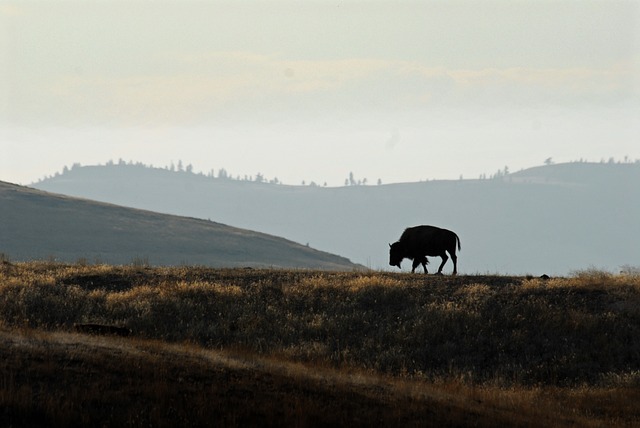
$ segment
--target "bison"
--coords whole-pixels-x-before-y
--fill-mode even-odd
[[[459,237],[452,231],[432,226],[424,225],[406,228],[398,242],[390,244],[390,256],[389,265],[401,268],[401,263],[404,258],[408,258],[413,260],[412,269],[412,274],[418,266],[422,264],[425,274],[428,273],[427,268],[427,256],[439,256],[442,260],[437,273],[442,275],[442,270],[449,257],[447,255],[448,252],[453,262],[453,275],[457,274],[457,266],[456,243],[458,250],[461,249]]]

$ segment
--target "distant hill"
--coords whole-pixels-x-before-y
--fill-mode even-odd
[[[52,258],[62,261],[75,262],[79,260],[117,264],[142,263],[167,265],[194,264],[219,267],[273,267],[351,270],[359,267],[345,258],[323,252],[274,236],[228,226],[210,221],[162,214],[53,194],[0,181],[0,251],[14,261]]]
[[[640,266],[640,164],[594,163],[569,163],[543,166],[481,180],[457,180],[330,188],[314,186],[292,186],[206,177],[186,172],[176,172],[137,165],[77,166],[61,175],[33,184],[39,189],[172,214],[202,218],[280,236],[346,257],[372,268],[387,268],[388,244],[397,240],[405,227],[421,224],[431,224],[455,230],[461,238],[462,251],[459,255],[460,273],[565,274],[573,270],[595,267],[617,271],[624,265]],[[451,272],[450,261],[444,272]],[[430,267],[437,267],[437,258]]]

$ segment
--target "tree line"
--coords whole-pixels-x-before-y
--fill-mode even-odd
[[[95,166],[114,167],[122,167],[146,169],[156,169],[179,173],[189,174],[213,179],[226,180],[242,181],[280,185],[286,184],[277,177],[269,178],[260,172],[253,175],[244,174],[246,175],[233,174],[225,168],[221,168],[216,171],[213,167],[208,172],[196,171],[191,163],[185,164],[182,160],[160,167],[130,160],[126,161],[121,158],[117,161],[110,160],[103,164],[98,164]],[[83,166],[79,163],[75,163],[70,167],[64,166],[61,172],[57,172],[52,175],[48,175],[39,180],[40,182],[79,170]],[[368,178],[355,178],[354,173],[350,172],[344,183],[345,186],[358,186],[370,184]],[[313,187],[327,187],[328,185],[326,181],[320,184],[315,181],[310,181],[302,180],[301,185]],[[381,185],[382,181],[378,179],[376,184]]]
[[[263,183],[278,185],[284,185],[284,183],[276,177],[268,178],[263,174],[259,172],[254,175],[234,175],[224,168],[216,169],[211,169],[205,173],[201,171],[195,172],[192,163],[186,164],[180,159],[176,163],[172,162],[164,167],[157,167],[151,164],[148,165],[141,162],[126,161],[121,158],[116,162],[109,160],[103,165],[99,164],[96,166],[115,167],[132,167],[148,169],[159,169],[177,173],[182,173],[205,177],[212,179],[229,180]],[[366,177],[362,178],[357,178],[352,171],[344,180],[344,186],[365,186],[372,184]],[[62,172],[57,172],[52,175],[46,176],[38,181],[40,182],[67,174],[82,167],[81,163],[75,163],[70,167],[64,166]],[[479,180],[494,179],[502,179],[510,174],[509,166],[505,167],[488,176],[480,173]],[[599,163],[604,164],[640,164],[640,159],[632,160],[629,156],[625,156],[622,160],[616,160],[612,157],[606,160],[602,158]],[[310,181],[302,180],[301,185],[313,187],[327,187],[326,181],[321,184],[314,181]],[[542,163],[548,166],[555,164],[552,158],[548,157]],[[577,160],[569,163],[589,163],[590,161],[581,158]],[[382,180],[378,178],[376,182],[377,185],[382,185]],[[465,179],[460,174],[460,180]]]

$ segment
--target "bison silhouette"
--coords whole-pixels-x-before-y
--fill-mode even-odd
[[[448,252],[453,262],[453,275],[457,274],[457,267],[456,244],[459,251],[461,249],[459,237],[453,232],[449,230],[427,225],[406,228],[398,241],[390,245],[390,256],[389,265],[401,268],[401,263],[404,258],[413,259],[412,274],[421,263],[424,269],[424,274],[428,273],[427,266],[428,261],[427,256],[438,256],[443,260],[438,269],[437,274],[442,274],[443,267],[449,258],[447,255]]]

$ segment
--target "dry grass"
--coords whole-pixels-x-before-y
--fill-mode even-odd
[[[43,263],[0,265],[0,322],[4,331],[0,407],[6,407],[14,425],[38,423],[63,426],[106,419],[108,425],[181,424],[204,425],[213,418],[231,426],[269,421],[275,425],[302,426],[317,421],[334,424],[391,424],[400,419],[408,425],[491,425],[495,423],[524,426],[547,425],[620,425],[640,423],[640,412],[635,408],[640,392],[640,277],[592,271],[579,272],[569,278],[550,279],[470,276],[448,277],[382,273],[354,273],[277,270],[127,267],[47,264]],[[125,326],[133,330],[131,339],[95,338],[70,333],[75,322]],[[106,414],[97,409],[102,405],[121,410]],[[73,383],[84,378],[82,389]],[[136,393],[144,399],[131,400]]]

